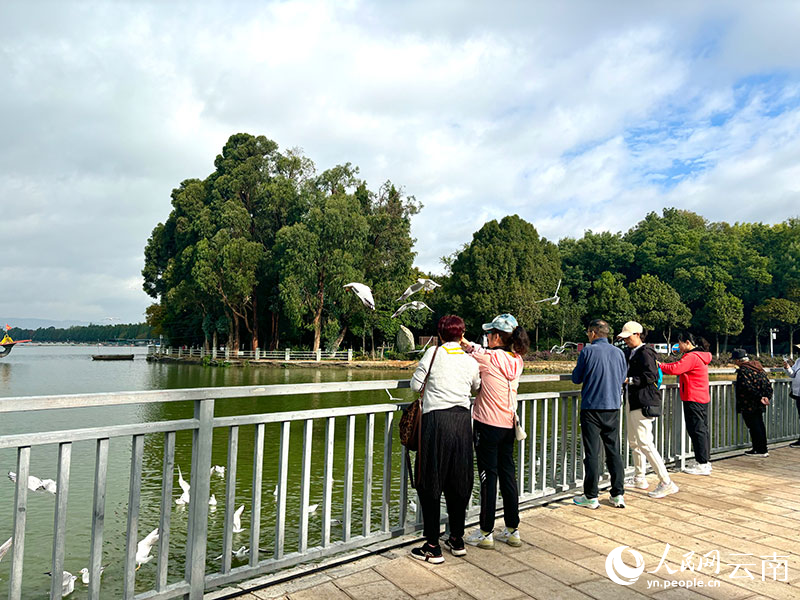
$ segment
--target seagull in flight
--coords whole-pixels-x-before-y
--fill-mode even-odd
[[[565,342],[562,346],[554,345],[550,350],[551,353],[561,354],[565,351],[567,347],[577,347],[577,343],[571,342]]]
[[[391,318],[394,318],[398,316],[408,309],[411,308],[418,310],[427,309],[433,312],[431,308],[421,301],[413,301],[402,305],[394,313]]]
[[[57,492],[57,485],[55,481],[51,479],[43,479],[30,475],[28,478],[28,489],[32,491],[45,491],[54,494]],[[8,471],[8,477],[11,481],[16,483],[17,479],[17,474],[12,471]]]
[[[7,541],[0,545],[0,561],[4,557],[11,547],[12,545],[12,537],[9,537]]]
[[[233,526],[232,533],[238,533],[244,531],[241,525],[241,516],[244,510],[245,506],[241,505],[235,512],[233,516]]]
[[[562,280],[559,279],[555,293],[552,297],[551,297],[536,301],[533,303],[538,303],[549,302],[553,305],[558,305],[560,298],[558,294]]]
[[[441,285],[430,279],[422,278],[418,278],[417,282],[408,287],[402,295],[396,300],[400,302],[405,300],[413,294],[421,290],[430,291],[440,286]]]
[[[352,282],[343,286],[344,289],[351,289],[358,297],[365,306],[375,311],[375,304],[371,289],[363,283]]]
[[[154,546],[159,539],[159,529],[157,528],[152,531],[142,540],[137,545],[136,559],[137,566],[136,571],[144,564],[151,561],[154,557],[150,554],[153,544]]]

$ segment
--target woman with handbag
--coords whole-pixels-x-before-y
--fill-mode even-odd
[[[516,479],[516,466],[513,453],[515,441],[525,436],[517,420],[517,390],[524,365],[523,358],[529,347],[529,340],[526,332],[511,314],[502,314],[482,327],[487,333],[487,349],[462,339],[462,348],[472,356],[480,367],[481,388],[476,398],[473,410],[473,436],[481,487],[480,527],[471,533],[466,539],[467,543],[486,549],[494,547],[494,529],[498,480],[503,501],[505,527],[495,538],[512,546],[522,546],[519,528],[518,490]]]
[[[444,494],[447,507],[450,535],[445,543],[455,557],[466,555],[463,539],[466,511],[472,492],[473,482],[472,433],[470,413],[470,396],[482,385],[477,364],[465,354],[459,343],[465,331],[464,320],[457,316],[449,315],[439,319],[438,332],[443,345],[426,350],[411,380],[411,388],[421,393],[422,412],[421,431],[417,456],[417,489],[423,517],[425,544],[410,551],[413,558],[437,564],[444,562],[439,542],[440,530],[440,497]]]
[[[617,337],[623,339],[627,347],[626,355],[628,370],[626,382],[627,400],[627,437],[633,455],[635,476],[625,482],[625,486],[640,489],[649,489],[649,484],[646,479],[647,461],[651,465],[659,478],[659,482],[654,491],[647,493],[650,497],[661,498],[679,491],[678,487],[671,479],[661,456],[655,446],[652,428],[656,418],[661,415],[661,394],[659,388],[659,373],[654,349],[643,344],[646,335],[641,324],[634,321],[626,322]]]

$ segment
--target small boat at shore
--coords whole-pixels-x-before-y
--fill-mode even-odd
[[[108,354],[104,355],[100,355],[92,355],[92,360],[99,361],[113,361],[130,360],[134,360],[134,354]]]

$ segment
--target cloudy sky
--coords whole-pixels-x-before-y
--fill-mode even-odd
[[[108,317],[140,322],[150,299],[140,290],[144,245],[153,227],[170,213],[170,192],[182,179],[207,176],[228,135],[238,132],[266,135],[284,148],[299,147],[322,169],[350,160],[373,189],[389,178],[425,205],[413,222],[418,267],[440,272],[439,258],[458,249],[485,221],[517,212],[553,241],[589,230],[626,230],[652,211],[671,205],[697,211],[711,220],[780,222],[800,212],[800,2],[585,2],[335,1],[135,3],[26,2],[13,0],[0,4],[0,230],[2,234],[0,318],[31,317],[101,322]]]

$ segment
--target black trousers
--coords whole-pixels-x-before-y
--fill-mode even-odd
[[[581,432],[584,451],[584,495],[590,499],[599,497],[598,483],[601,472],[601,448],[605,449],[606,465],[611,477],[611,496],[618,496],[624,494],[624,467],[620,452],[620,410],[581,410],[580,415]]]
[[[800,418],[800,396],[795,396],[791,394],[790,395],[791,397],[795,399],[797,411],[798,411],[798,415]],[[799,440],[797,441],[800,441],[800,437]]]
[[[473,437],[480,480],[481,503],[480,520],[480,529],[486,532],[493,531],[495,523],[497,488],[499,482],[503,505],[504,521],[507,528],[516,529],[519,525],[518,491],[514,458],[515,432],[514,428],[500,428],[477,421],[473,421]]]
[[[708,422],[708,405],[690,401],[684,401],[682,404],[686,428],[691,440],[696,460],[698,464],[705,464],[709,463],[710,450],[710,436]]]
[[[768,452],[766,428],[763,417],[763,411],[755,410],[740,413],[750,433],[753,450],[758,453],[763,454]]]
[[[445,495],[450,533],[453,538],[460,538],[464,535],[466,511],[473,487],[473,466],[470,410],[460,407],[431,411],[422,416],[422,447],[420,455],[420,472],[417,484],[417,491],[423,516],[424,534],[427,542],[433,545],[439,545],[440,527],[440,502],[442,494]]]

